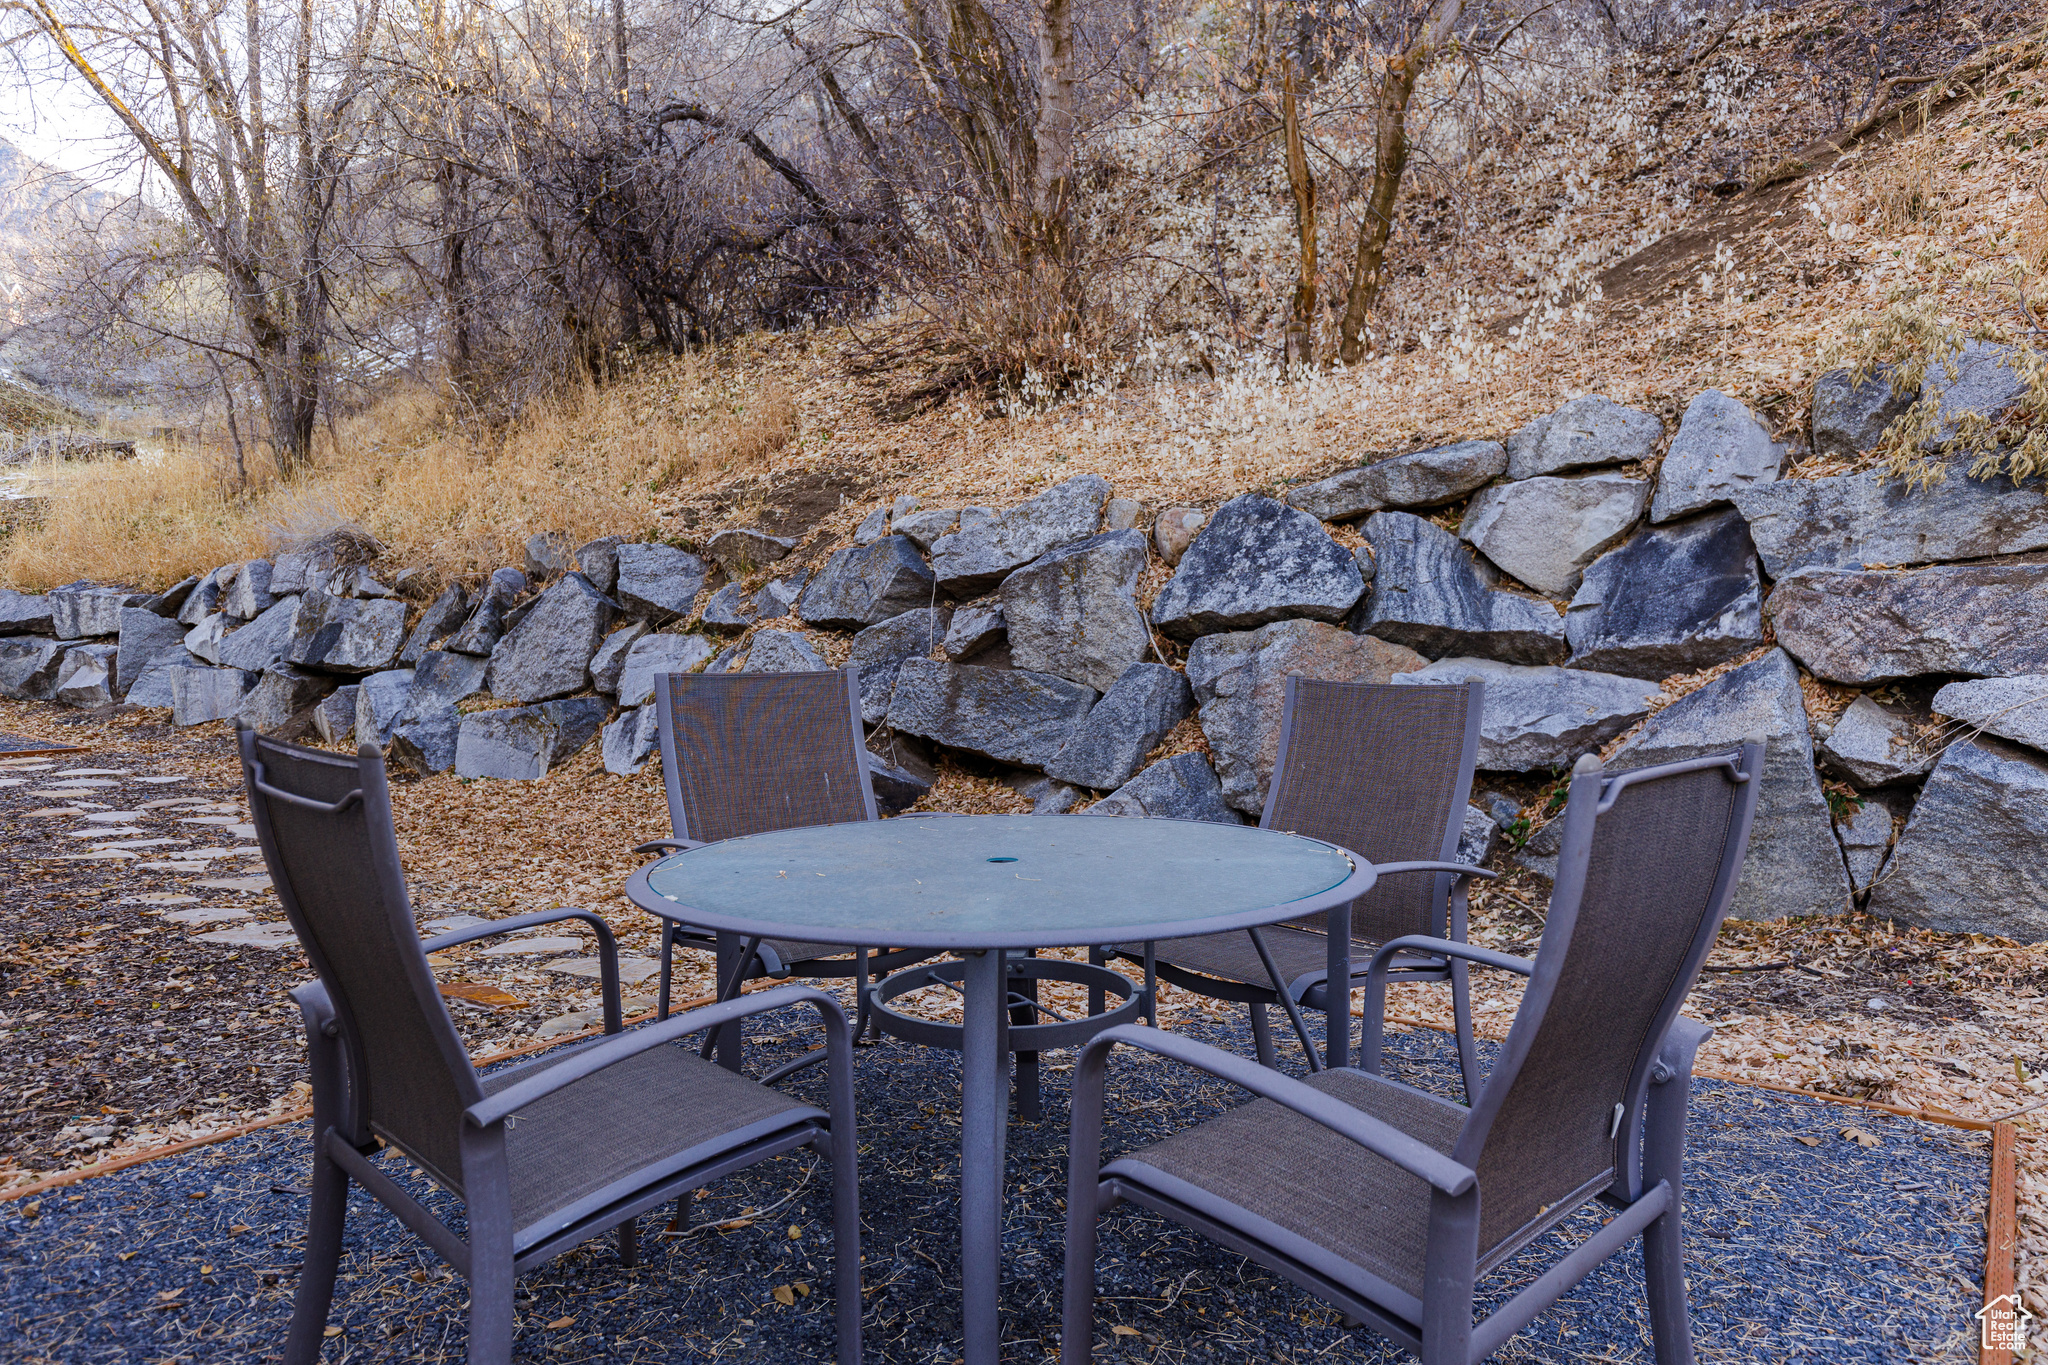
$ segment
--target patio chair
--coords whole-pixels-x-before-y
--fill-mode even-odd
[[[1109,1031],[1077,1063],[1072,1119],[1062,1363],[1086,1361],[1092,1345],[1096,1221],[1121,1199],[1144,1206],[1266,1266],[1432,1365],[1463,1365],[1489,1357],[1569,1288],[1640,1234],[1656,1361],[1664,1365],[1693,1361],[1681,1253],[1682,1167],[1692,1057],[1711,1029],[1678,1015],[1714,941],[1740,871],[1760,785],[1764,742],[1753,738],[1731,753],[1621,773],[1604,773],[1591,755],[1579,761],[1569,791],[1558,874],[1542,941],[1533,961],[1447,940],[1396,939],[1376,950],[1368,973],[1364,1065],[1295,1079],[1181,1037],[1132,1026]],[[1378,1075],[1386,969],[1404,950],[1455,956],[1529,976],[1519,1014],[1471,1109]],[[1098,1168],[1107,1054],[1120,1042],[1182,1062],[1262,1097]],[[1476,1282],[1595,1198],[1607,1205],[1604,1225],[1567,1229],[1577,1245],[1545,1267],[1516,1267],[1521,1290],[1474,1323]]]
[[[1349,990],[1364,982],[1359,962],[1378,944],[1407,935],[1465,940],[1469,881],[1496,874],[1455,862],[1472,782],[1482,711],[1482,683],[1408,686],[1324,681],[1288,676],[1274,773],[1260,824],[1336,843],[1374,862],[1380,877],[1373,889],[1336,915],[1348,920],[1348,932],[1330,933],[1323,914],[1258,929],[1106,948],[1099,955],[1143,962],[1148,945],[1156,955],[1148,970],[1183,990],[1248,1006],[1258,1060],[1269,1068],[1276,1064],[1267,1006],[1280,1005],[1300,1039],[1310,1071],[1346,1064],[1349,1041]],[[1477,1091],[1477,1053],[1472,1034],[1467,964],[1456,956],[1418,950],[1402,954],[1393,967],[1403,980],[1451,982],[1456,1043],[1469,1095]],[[1325,1010],[1327,1055],[1319,1059],[1301,1012],[1303,1006]],[[1349,983],[1334,995],[1325,988],[1330,980]]]
[[[818,1149],[832,1164],[838,1359],[851,1365],[860,1359],[860,1255],[850,1030],[837,1001],[816,989],[790,985],[622,1033],[615,943],[603,919],[572,908],[511,917],[420,941],[404,885],[382,757],[367,743],[355,759],[275,741],[243,728],[239,745],[254,824],[278,898],[319,979],[294,990],[306,1027],[313,1094],[313,1164],[304,1257],[285,1349],[288,1365],[317,1361],[338,1267],[350,1181],[362,1186],[470,1281],[469,1360],[482,1365],[510,1361],[515,1275],[615,1227],[626,1264],[634,1263],[636,1217],[718,1178],[800,1146]],[[580,920],[598,936],[605,1036],[481,1077],[470,1062],[436,985],[426,954],[484,937],[566,920]],[[675,1042],[751,1014],[799,1004],[818,1010],[828,1051],[830,1113],[713,1065]],[[408,1192],[379,1155],[380,1144],[464,1203],[466,1239]]]
[[[769,831],[878,818],[859,715],[858,670],[726,675],[661,675],[655,680],[660,751],[673,836],[637,845],[637,853],[661,853]],[[719,999],[734,998],[745,980],[761,977],[855,978],[857,988],[855,1038],[866,1035],[869,979],[937,955],[927,950],[870,951],[834,944],[763,939],[743,943],[735,936],[695,930],[663,920],[657,1017],[666,1018],[670,1007],[674,949],[679,945],[716,953]],[[742,1064],[738,1024],[709,1039],[706,1049],[734,1071]]]

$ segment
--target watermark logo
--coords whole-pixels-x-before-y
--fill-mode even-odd
[[[2025,1350],[2032,1316],[2023,1306],[2018,1294],[2001,1296],[1990,1301],[1975,1314],[1981,1324],[1981,1346],[1985,1351],[1998,1350],[2018,1353]]]

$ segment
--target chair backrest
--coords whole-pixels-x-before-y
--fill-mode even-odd
[[[1641,1108],[1656,1059],[1716,937],[1738,879],[1761,784],[1762,740],[1723,754],[1619,773],[1605,773],[1591,756],[1581,759],[1569,789],[1559,867],[1543,935],[1520,1011],[1452,1154],[1480,1174],[1482,1269],[1491,1267],[1597,1192],[1617,1183],[1631,1196],[1637,1183]]]
[[[656,678],[660,746],[674,837],[708,842],[774,830],[879,818],[865,758],[856,668],[833,671],[722,675],[672,674]]]
[[[463,1111],[483,1095],[426,960],[404,884],[382,756],[367,743],[354,758],[288,744],[243,728],[238,740],[254,825],[276,893],[336,1012],[347,1066],[351,1109],[336,1126],[359,1146],[374,1132],[395,1144],[457,1192],[463,1189],[460,1138]]]
[[[1480,729],[1483,685],[1476,680],[1450,685],[1401,685],[1336,682],[1288,676],[1276,767],[1260,824],[1337,843],[1375,863],[1454,860],[1470,793]],[[1352,931],[1356,938],[1377,942],[1412,934],[1444,936],[1450,874],[1387,876],[1352,905]]]

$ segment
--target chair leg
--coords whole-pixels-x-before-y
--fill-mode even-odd
[[[673,1216],[666,1230],[670,1233],[679,1235],[687,1232],[690,1227],[693,1191],[685,1191],[675,1199]]]
[[[1643,1253],[1647,1296],[1657,1365],[1692,1365],[1694,1360],[1683,1261],[1680,1212],[1675,1205],[1643,1231]]]
[[[1277,1069],[1277,1061],[1267,1007],[1263,1002],[1252,1002],[1248,1007],[1256,1055],[1259,1064],[1269,1069]]]
[[[471,1243],[468,1365],[510,1365],[514,1329],[514,1292],[515,1276],[510,1245],[483,1248],[473,1234]]]
[[[1097,1224],[1100,1214],[1095,1207],[1080,1207],[1084,1201],[1073,1200],[1070,1192],[1064,1253],[1062,1332],[1059,1359],[1063,1365],[1082,1365],[1090,1359],[1092,1353],[1096,1283]]]
[[[674,930],[672,923],[664,919],[662,924],[659,959],[659,982],[657,1012],[657,1019],[664,1020],[669,1016],[671,1003],[671,985]]]
[[[338,1268],[346,1214],[349,1180],[345,1171],[331,1160],[325,1151],[326,1133],[316,1136],[304,1253],[284,1355],[285,1365],[310,1365],[318,1359]]]
[[[1455,1036],[1463,1082],[1468,1104],[1475,1103],[1481,1083],[1480,1071],[1472,1015],[1468,964],[1463,959],[1452,959],[1450,966],[1454,1013]]]
[[[620,1262],[626,1268],[634,1268],[637,1264],[637,1218],[630,1218],[618,1226],[617,1234]]]

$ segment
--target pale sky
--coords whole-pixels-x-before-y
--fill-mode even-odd
[[[0,68],[0,134],[33,158],[97,182],[105,182],[121,164],[128,149],[113,135],[118,130],[112,117],[80,81],[47,79],[26,82],[18,69]]]

